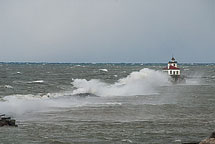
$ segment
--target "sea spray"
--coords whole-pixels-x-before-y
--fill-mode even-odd
[[[99,96],[128,96],[141,95],[152,94],[157,93],[156,88],[160,86],[168,84],[168,76],[162,72],[149,69],[143,69],[137,72],[133,72],[126,77],[118,80],[116,83],[112,84],[102,82],[102,80],[94,79],[88,81],[84,79],[74,79],[72,83],[76,89],[71,91],[54,93],[40,94],[35,94],[37,95],[32,94],[20,95],[19,94],[15,95],[11,95],[3,97],[0,101],[0,113],[4,113],[14,115],[21,115],[27,113],[38,111],[45,111],[53,108],[76,107],[84,106],[89,105],[108,105],[113,104],[115,105],[119,103],[111,102],[104,102],[98,97],[94,97],[84,98],[79,96],[78,94],[85,93],[90,93]]]
[[[73,91],[73,94],[86,93],[91,93],[100,96],[125,96],[142,95],[153,94],[157,92],[156,89],[157,87],[168,84],[168,76],[164,73],[160,71],[153,70],[151,69],[145,68],[141,70],[136,72],[133,72],[130,74],[125,78],[119,79],[116,83],[112,84],[107,83],[103,82],[102,81],[97,79],[93,79],[88,81],[85,79],[75,79],[72,83],[76,90]]]
[[[28,94],[30,95],[15,95],[5,96],[2,100],[4,101],[0,101],[0,113],[3,113],[15,115],[15,114],[17,115],[37,110],[42,109],[43,109],[45,105],[41,104],[46,101],[44,98],[40,98],[34,95]]]
[[[0,101],[0,113],[3,113],[13,115],[21,115],[27,113],[38,111],[45,111],[50,110],[54,108],[61,108],[82,106],[87,104],[89,103],[85,101],[78,97],[74,97],[70,95],[71,93],[64,92],[60,92],[58,93],[50,93],[43,95],[38,94],[38,95],[29,94],[27,95],[11,95],[3,97]]]

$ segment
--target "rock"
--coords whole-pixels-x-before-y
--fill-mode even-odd
[[[208,138],[215,138],[215,132],[212,132],[211,136]]]
[[[214,132],[209,136],[211,137],[207,138],[199,143],[200,144],[215,144],[215,132]]]
[[[208,138],[204,140],[199,143],[200,144],[215,144],[215,138]]]
[[[0,116],[0,127],[5,126],[13,126],[17,127],[16,123],[14,122],[17,122],[13,119],[10,118],[12,117],[7,117],[3,114],[1,115]]]
[[[212,132],[212,133],[209,138],[207,138],[203,140],[200,142],[184,142],[181,144],[215,144],[215,132]]]

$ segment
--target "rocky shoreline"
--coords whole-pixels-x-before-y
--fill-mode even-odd
[[[12,126],[16,127],[19,125],[16,125],[16,120],[12,119],[10,118],[12,117],[8,117],[4,114],[1,114],[0,117],[0,127],[5,126]],[[180,144],[215,144],[215,130],[209,137],[205,139],[200,142],[183,142]]]
[[[211,136],[205,139],[200,142],[193,142],[181,143],[184,144],[215,144],[215,132],[211,132],[213,133],[210,135]]]
[[[5,126],[12,126],[17,127],[16,122],[16,120],[12,119],[10,118],[12,117],[8,117],[4,114],[1,114],[0,117],[0,127]]]

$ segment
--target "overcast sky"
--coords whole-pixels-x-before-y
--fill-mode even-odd
[[[6,62],[10,61],[27,62],[167,62],[173,54],[179,62],[215,62],[215,0],[0,0],[0,61]]]

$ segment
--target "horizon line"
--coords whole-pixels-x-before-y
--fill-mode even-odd
[[[165,64],[169,62],[32,62],[28,61],[24,62],[24,61],[19,62],[13,61],[3,62],[5,61],[0,61],[0,64]],[[181,64],[215,64],[215,62],[180,62],[182,63],[178,63]]]

